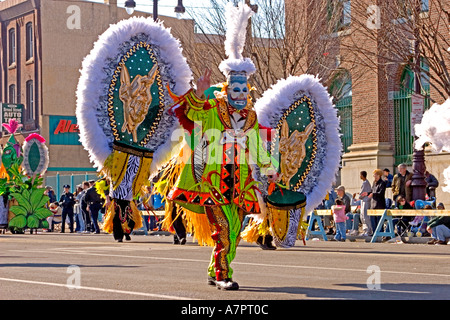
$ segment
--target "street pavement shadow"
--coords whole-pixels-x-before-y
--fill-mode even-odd
[[[379,289],[369,289],[366,285],[360,284],[338,284],[338,286],[345,287],[351,287],[354,289],[348,290],[322,288],[300,287],[255,287],[241,286],[240,291],[254,292],[261,293],[266,292],[293,295],[299,295],[299,299],[338,299],[361,300],[434,300],[439,299],[450,300],[450,285],[444,284],[422,284],[400,283],[382,283]],[[280,299],[285,299],[281,294]]]

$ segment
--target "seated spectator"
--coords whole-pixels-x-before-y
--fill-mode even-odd
[[[59,202],[54,202],[49,205],[49,210],[54,214],[46,219],[49,225],[49,229],[46,230],[46,232],[53,232],[54,230],[54,224],[56,223],[60,223],[61,221],[62,210],[58,203]]]
[[[402,236],[403,234],[407,229],[410,221],[411,221],[411,217],[409,216],[401,216],[393,219],[393,223],[397,230],[397,235]],[[413,208],[406,200],[403,196],[399,196],[397,199],[397,204],[396,209],[404,210],[408,210],[408,209],[412,210]]]
[[[428,242],[428,244],[446,245],[450,237],[450,216],[438,216],[432,218],[427,225],[427,230],[431,235],[433,239]],[[438,210],[445,210],[443,203],[439,203],[437,207]]]
[[[354,193],[352,199],[351,204],[352,206],[356,206],[356,209],[351,212],[345,215],[349,218],[346,222],[346,229],[348,230],[348,234],[352,236],[356,236],[359,234],[360,216],[361,204],[361,200],[356,200],[356,193]]]
[[[409,223],[411,226],[411,231],[415,233],[418,236],[423,236],[421,235],[427,236],[427,223],[429,219],[429,217],[425,216],[417,216]],[[424,206],[424,210],[430,210],[433,208],[429,205]]]

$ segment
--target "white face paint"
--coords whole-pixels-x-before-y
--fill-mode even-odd
[[[247,78],[244,76],[231,76],[229,80],[228,91],[227,89],[228,102],[231,106],[239,110],[241,110],[245,108],[247,104],[248,87],[247,86]]]

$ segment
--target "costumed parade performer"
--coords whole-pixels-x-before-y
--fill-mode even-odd
[[[211,72],[207,70],[197,83],[197,88],[178,98],[179,106],[175,112],[179,117],[180,123],[186,128],[195,123],[200,134],[197,145],[190,145],[193,152],[183,169],[174,187],[168,195],[169,199],[189,210],[201,214],[205,213],[213,233],[214,247],[208,271],[208,284],[216,285],[219,289],[238,290],[239,284],[232,280],[233,270],[230,265],[235,256],[244,214],[260,214],[259,193],[256,182],[253,178],[251,164],[257,164],[264,173],[276,173],[275,169],[259,135],[259,123],[249,93],[251,89],[247,78],[256,71],[253,61],[242,56],[248,19],[253,13],[250,7],[241,4],[236,8],[229,2],[226,7],[227,28],[225,49],[228,59],[223,61],[219,67],[227,80],[222,86],[221,92],[217,93],[215,99],[208,99],[204,93],[210,86],[210,76]]]
[[[174,103],[167,91],[182,95],[188,90],[192,74],[181,52],[180,44],[160,22],[154,22],[151,18],[134,17],[113,25],[101,35],[88,56],[84,59],[77,91],[77,105],[76,114],[80,132],[80,141],[89,154],[91,162],[105,178],[97,188],[105,199],[106,212],[103,227],[104,232],[112,233],[117,241],[121,241],[124,236],[128,238],[133,229],[142,228],[142,217],[133,199],[138,197],[143,185],[148,184],[149,176],[170,159],[173,146],[170,135],[178,124],[175,117],[169,114],[166,107]],[[109,184],[109,191],[103,192]]]
[[[242,57],[248,20],[254,12],[244,2],[235,7],[229,1],[226,6],[226,30],[225,51],[227,58],[218,66],[226,79],[212,95],[210,88],[210,70],[206,71],[193,90],[190,84],[193,75],[181,53],[180,44],[160,22],[134,17],[111,26],[98,40],[88,57],[84,60],[77,92],[77,116],[80,132],[80,140],[100,173],[106,177],[110,187],[104,231],[112,232],[112,221],[118,218],[125,233],[142,225],[139,213],[132,201],[151,177],[164,170],[156,189],[167,201],[165,222],[170,226],[172,218],[182,212],[189,231],[191,227],[200,243],[214,246],[211,261],[207,269],[208,283],[224,290],[236,290],[240,287],[233,279],[233,270],[230,265],[235,257],[244,215],[249,215],[253,219],[246,232],[246,241],[253,241],[271,234],[277,246],[290,247],[304,230],[303,213],[308,212],[318,205],[334,181],[339,164],[342,147],[339,136],[339,123],[335,109],[327,92],[317,78],[308,75],[281,80],[253,105],[248,78],[257,70],[251,59]]]

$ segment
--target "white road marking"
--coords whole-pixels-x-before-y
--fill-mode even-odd
[[[165,295],[148,293],[142,292],[137,292],[120,290],[101,288],[81,286],[75,288],[75,290],[86,290],[113,293],[140,296],[148,297],[165,299],[174,300],[198,300],[193,298],[188,298],[176,296]],[[41,285],[70,288],[67,284],[54,283],[48,282],[35,281],[19,279],[4,278],[0,278],[0,281],[5,281],[23,283]]]

